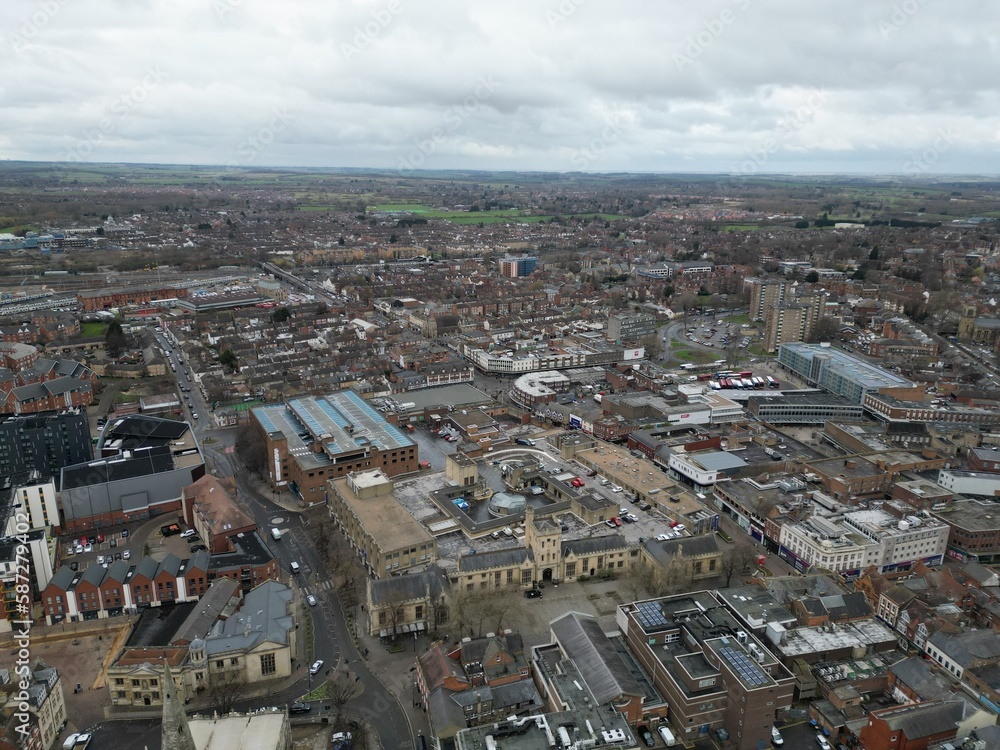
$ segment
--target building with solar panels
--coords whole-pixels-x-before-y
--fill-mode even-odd
[[[617,618],[630,650],[669,706],[669,723],[674,733],[686,744],[709,732],[724,728],[735,750],[753,750],[770,745],[772,725],[792,707],[795,679],[791,672],[743,626],[712,592],[702,591],[620,605]]]
[[[289,399],[284,403],[257,407],[251,410],[253,427],[261,432],[266,445],[268,479],[274,491],[289,490],[296,493],[307,503],[323,501],[327,480],[344,478],[352,472],[379,469],[388,477],[417,471],[419,463],[417,445],[397,427],[387,421],[359,395],[348,389],[320,397],[307,396]]]

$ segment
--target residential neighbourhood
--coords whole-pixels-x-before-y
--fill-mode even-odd
[[[550,221],[467,224],[392,205],[387,184],[366,178],[387,199],[287,223],[286,210],[239,193],[243,208],[192,208],[180,228],[162,207],[44,227],[0,244],[0,269],[35,264],[38,279],[5,278],[0,306],[1,569],[7,596],[0,627],[12,647],[26,618],[39,651],[30,663],[30,745],[17,744],[18,672],[7,664],[4,742],[16,747],[109,747],[116,727],[137,722],[155,747],[169,727],[198,747],[212,722],[252,721],[270,745],[463,749],[504,747],[901,748],[991,747],[1000,711],[1000,514],[1000,387],[1000,264],[993,221],[929,222],[905,229],[880,223],[797,224],[811,212],[743,211],[755,230],[719,231],[733,220],[720,196],[668,182],[684,209],[623,181],[634,198],[606,215],[606,188],[591,185]],[[509,187],[492,195],[524,212],[556,210],[545,189]],[[434,200],[453,214],[471,214],[471,186],[460,181]],[[161,257],[151,265],[128,266],[153,246]],[[74,272],[45,279],[46,267]]]

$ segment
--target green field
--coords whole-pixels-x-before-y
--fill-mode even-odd
[[[723,231],[727,232],[748,231],[756,231],[761,227],[756,224],[730,224],[723,227]]]
[[[690,349],[680,342],[671,342],[671,354],[673,359],[696,364],[704,364],[719,360],[719,354],[716,352],[698,349]]]
[[[555,215],[537,215],[527,214],[518,209],[502,209],[486,211],[455,211],[435,209],[423,204],[377,204],[368,207],[367,211],[378,212],[411,214],[423,219],[439,219],[458,224],[521,223],[537,223],[551,221]],[[588,213],[590,214],[575,214],[573,218],[588,218],[609,221],[625,218],[620,215],[610,214]]]
[[[107,324],[102,322],[89,322],[81,324],[81,334],[85,337],[89,337],[104,336],[107,329]]]

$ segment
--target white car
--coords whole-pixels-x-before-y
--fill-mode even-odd
[[[772,726],[771,729],[772,745],[776,747],[782,746],[784,741],[779,731],[776,727]]]
[[[621,493],[623,490],[622,486],[614,485],[611,488],[611,489],[613,493]]]
[[[324,660],[317,660],[312,663],[309,670],[311,675],[317,675],[322,668],[324,664]]]
[[[317,600],[315,596],[311,594],[310,593],[307,597],[307,601],[310,606],[316,606],[317,604]]]
[[[127,549],[122,552],[122,557],[125,561],[126,560],[130,559],[130,551]]]
[[[93,551],[93,545],[89,543],[87,543],[83,548],[84,553],[89,553]]]
[[[183,538],[188,538],[194,536],[197,532],[193,529],[189,529],[181,532],[180,537]]]
[[[822,750],[832,750],[831,746],[829,742],[826,737],[822,734],[817,734],[816,739],[817,743]]]

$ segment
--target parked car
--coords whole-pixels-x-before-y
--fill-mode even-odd
[[[651,732],[645,727],[639,727],[640,735],[645,746],[649,748],[654,747],[655,743],[655,740]]]
[[[524,594],[525,598],[542,598],[542,592],[537,589],[525,590]]]
[[[776,727],[772,726],[771,729],[771,737],[772,745],[776,747],[782,746],[784,741],[779,731]]]
[[[597,470],[591,470],[587,472],[587,476],[590,477],[594,477],[598,474]]]
[[[123,551],[122,556],[124,560],[126,560],[130,559],[130,550],[127,549]]]
[[[93,551],[93,546],[92,544],[88,542],[83,548],[83,552],[85,553],[89,553]]]
[[[197,533],[195,529],[189,529],[180,533],[180,538],[185,538],[194,537]]]
[[[307,703],[299,702],[294,702],[289,707],[289,714],[298,714],[307,713],[311,711],[311,705]]]
[[[121,532],[121,537],[124,538],[128,538],[129,534],[129,530],[127,529],[122,529]]]
[[[822,750],[832,750],[831,745],[826,737],[822,734],[817,734],[816,739],[817,743]]]
[[[311,665],[309,670],[311,675],[317,675],[322,668],[324,664],[324,660],[315,660]]]
[[[573,487],[579,488],[584,486],[584,481],[578,477],[574,477],[570,482]]]

